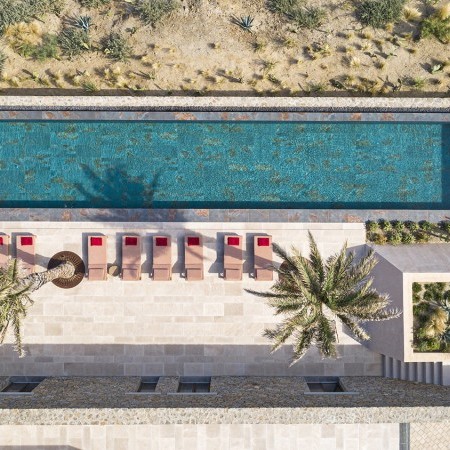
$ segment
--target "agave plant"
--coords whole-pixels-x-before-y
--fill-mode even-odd
[[[247,31],[251,32],[251,27],[252,29],[253,25],[254,18],[249,15],[247,16],[236,17],[234,16],[232,17],[231,22],[237,25],[244,30]]]
[[[76,18],[75,17],[73,24],[76,27],[82,29],[85,33],[89,33],[91,25],[92,25],[92,20],[90,16],[80,16]]]
[[[33,301],[30,295],[45,284],[58,278],[71,278],[76,270],[72,263],[67,261],[53,269],[38,273],[26,274],[24,270],[20,259],[10,259],[5,268],[0,268],[0,346],[5,338],[8,328],[12,325],[15,341],[15,349],[21,357],[25,355],[22,343],[21,332],[22,319],[26,317],[28,307],[32,305]]]
[[[269,292],[260,292],[247,289],[248,292],[268,300],[269,305],[275,308],[275,314],[284,316],[283,321],[274,329],[266,329],[264,335],[273,342],[272,351],[275,351],[287,342],[289,338],[293,338],[293,354],[292,365],[300,359],[314,343],[324,357],[336,357],[337,332],[334,319],[339,319],[352,333],[357,339],[366,340],[371,338],[361,325],[365,322],[386,320],[398,317],[401,313],[396,309],[386,310],[389,303],[388,296],[379,293],[372,286],[372,280],[369,275],[377,263],[372,250],[356,263],[354,253],[348,253],[345,244],[340,252],[331,256],[326,260],[322,259],[312,235],[309,233],[310,249],[309,259],[305,257],[294,247],[291,255],[274,243],[273,250],[283,261],[280,267],[272,267],[279,277]]]

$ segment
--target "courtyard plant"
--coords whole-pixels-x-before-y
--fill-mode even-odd
[[[422,352],[450,352],[450,283],[438,282],[434,283],[413,283],[413,314],[414,318],[413,335],[413,344],[415,351]]]
[[[278,267],[273,266],[273,270],[278,273],[278,279],[269,291],[263,292],[247,289],[248,292],[268,300],[268,304],[275,309],[275,314],[283,316],[282,322],[273,329],[266,329],[263,335],[272,341],[272,353],[292,339],[293,347],[292,365],[302,358],[310,347],[316,345],[323,357],[337,357],[336,346],[338,339],[336,327],[336,319],[345,324],[357,340],[369,340],[370,336],[362,326],[365,322],[388,320],[397,317],[402,313],[395,309],[386,309],[390,303],[387,295],[379,293],[372,285],[370,274],[377,263],[374,253],[370,251],[357,261],[353,252],[348,252],[346,243],[340,251],[326,259],[322,258],[313,236],[309,232],[309,258],[305,257],[294,246],[290,254],[274,242],[273,247],[275,254],[281,258],[282,264]]]
[[[21,357],[25,356],[25,352],[23,347],[21,334],[22,320],[26,317],[28,308],[34,303],[31,297],[32,293],[36,291],[47,283],[60,278],[71,278],[75,272],[75,267],[71,262],[67,261],[52,269],[38,273],[26,274],[21,259],[10,259],[5,268],[0,268],[0,345],[3,344],[8,329],[12,327],[14,338],[14,347]]]

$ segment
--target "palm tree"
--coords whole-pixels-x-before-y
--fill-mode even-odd
[[[354,253],[347,253],[347,244],[344,245],[340,252],[323,261],[314,239],[309,232],[310,254],[308,259],[302,256],[298,249],[292,248],[292,256],[274,242],[273,247],[274,251],[282,260],[281,267],[271,267],[280,276],[269,292],[262,292],[246,289],[250,293],[268,299],[268,304],[275,308],[275,314],[285,315],[283,321],[273,329],[266,329],[264,335],[273,342],[272,353],[281,347],[289,338],[293,337],[293,357],[291,365],[295,363],[305,354],[309,347],[315,344],[324,357],[336,357],[337,332],[335,326],[336,317],[349,328],[357,339],[366,340],[371,338],[360,324],[369,321],[387,320],[400,316],[399,310],[385,310],[389,303],[388,296],[378,293],[372,286],[372,279],[368,276],[377,263],[372,250],[365,256],[356,262]]]
[[[20,259],[10,259],[5,267],[0,269],[0,345],[2,344],[10,324],[13,328],[15,343],[15,349],[21,357],[25,356],[21,336],[21,327],[22,319],[27,315],[27,308],[33,304],[30,294],[37,290],[45,284],[58,278],[69,278],[73,276],[75,271],[75,267],[71,262],[67,261],[52,269],[38,273],[26,274],[24,270]]]

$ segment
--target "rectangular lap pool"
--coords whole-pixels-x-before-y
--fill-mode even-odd
[[[171,122],[119,121],[110,122],[2,121],[0,125],[0,207],[139,208],[347,208],[450,209],[450,125],[438,123],[284,122],[212,122],[178,121]]]

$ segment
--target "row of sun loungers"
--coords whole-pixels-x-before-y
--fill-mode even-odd
[[[132,281],[141,279],[141,260],[142,244],[140,236],[122,236],[122,267],[121,276],[124,281]],[[89,280],[95,281],[106,280],[107,276],[107,236],[89,236],[88,237],[88,261],[87,276]],[[243,266],[243,236],[231,235],[224,235],[224,279],[229,280],[242,280]],[[201,235],[186,235],[184,241],[185,267],[185,276],[188,281],[202,280],[204,276],[203,259],[203,240]],[[158,281],[163,281],[172,279],[171,236],[153,236],[153,280]],[[272,263],[272,236],[254,236],[254,276],[257,281],[269,281],[273,279],[273,273],[270,267]],[[31,235],[16,235],[16,257],[22,259],[24,268],[27,273],[33,273],[35,265],[35,243],[36,237]],[[0,267],[5,267],[10,254],[10,237],[6,235],[0,235]]]
[[[141,236],[122,236],[122,279],[126,281],[139,280],[141,276]],[[229,280],[242,280],[243,264],[243,241],[242,236],[224,235],[224,279]],[[153,236],[153,280],[158,281],[166,281],[172,279],[172,264],[171,241],[170,236]],[[185,268],[185,277],[189,281],[204,279],[203,258],[203,240],[201,235],[187,235],[184,240]],[[105,280],[107,273],[107,260],[106,253],[107,241],[105,236],[88,236],[88,280]],[[269,266],[272,264],[272,236],[254,236],[254,269],[255,279],[259,281],[269,281],[273,279],[273,273]]]

